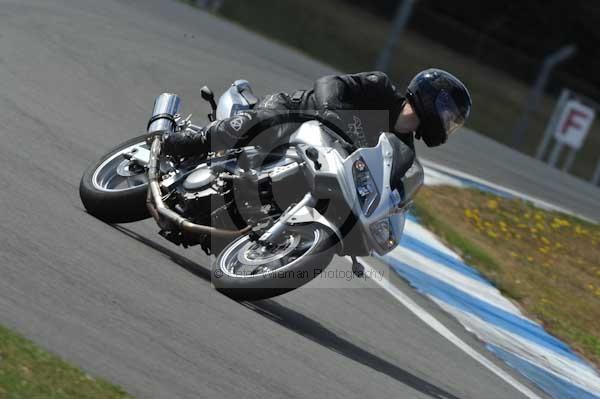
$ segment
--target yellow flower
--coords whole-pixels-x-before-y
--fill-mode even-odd
[[[550,241],[545,237],[541,237],[540,240],[547,245],[551,244],[550,243]]]
[[[549,249],[550,248],[545,247],[542,247],[538,248],[538,251],[545,254],[548,253]]]
[[[518,254],[512,251],[511,250],[510,255],[513,257],[518,257]],[[600,271],[598,273],[600,276]]]
[[[487,201],[487,207],[490,209],[497,209],[498,205],[498,204],[497,200],[491,199]]]
[[[497,238],[498,236],[498,234],[491,230],[488,230],[487,233],[487,235],[493,238]]]
[[[553,220],[553,228],[554,226],[561,227],[566,227],[570,226],[570,222],[567,220],[555,217]]]
[[[536,223],[535,227],[541,231],[544,231],[545,228],[543,224],[539,223]]]
[[[527,256],[527,260],[530,262],[534,261],[533,260],[533,257],[531,256]]]
[[[595,295],[600,297],[600,288],[597,288],[594,293]]]

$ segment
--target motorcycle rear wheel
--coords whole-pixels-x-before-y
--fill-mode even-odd
[[[336,250],[336,242],[334,233],[328,229],[316,224],[290,226],[285,232],[286,240],[274,248],[268,249],[250,240],[249,236],[240,237],[228,245],[218,256],[212,267],[212,284],[220,292],[233,299],[240,300],[257,300],[269,298],[283,294],[295,289],[307,283],[319,275],[329,264]]]
[[[146,139],[150,136],[146,134],[131,139],[117,146],[101,157],[96,163],[86,170],[81,179],[79,189],[81,200],[88,213],[104,221],[111,223],[122,223],[139,221],[150,217],[146,204],[148,182],[145,168],[131,163],[122,155],[137,147],[147,148]]]

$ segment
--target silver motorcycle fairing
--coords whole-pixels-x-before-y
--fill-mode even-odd
[[[366,148],[360,148],[345,158],[343,164],[344,172],[340,177],[340,184],[345,187],[343,191],[357,218],[362,227],[369,246],[376,254],[382,255],[392,250],[399,242],[404,228],[406,208],[401,205],[406,204],[406,200],[400,197],[400,193],[390,186],[393,157],[393,148],[385,134],[381,133],[377,146]],[[368,214],[364,211],[359,201],[357,187],[353,173],[353,169],[357,160],[361,160],[366,164],[369,171],[379,193],[378,202],[372,206],[376,207]],[[379,244],[373,235],[372,226],[387,219],[394,244],[386,247]]]
[[[304,123],[292,137],[291,142],[301,148],[310,146],[319,150],[320,173],[331,175],[336,177],[345,200],[356,216],[363,231],[366,242],[368,248],[372,248],[375,253],[382,255],[392,250],[400,241],[405,224],[407,207],[414,196],[423,183],[423,167],[416,159],[402,179],[403,187],[403,197],[398,191],[390,186],[392,167],[392,163],[394,159],[393,147],[385,133],[380,134],[378,143],[375,147],[361,148],[346,156],[330,146],[332,141],[331,135],[327,134],[328,129],[317,122],[313,121]],[[359,159],[365,163],[370,173],[379,195],[371,211],[367,214],[363,210],[358,197],[357,187],[352,169],[355,163]],[[393,241],[393,245],[383,246],[378,243],[373,234],[372,227],[387,220],[389,225],[390,235]]]
[[[244,90],[249,90],[251,93],[251,89],[248,81],[244,80],[236,80],[221,96],[218,102],[216,114],[217,120],[220,120],[228,118],[240,111],[250,109],[252,105],[248,101],[241,93]]]
[[[416,159],[402,179],[404,188],[403,198],[397,189],[392,189],[390,185],[393,159],[394,155],[392,146],[386,134],[382,133],[376,146],[367,148],[361,148],[346,156],[342,155],[339,151],[331,147],[332,136],[327,133],[328,129],[316,121],[311,121],[303,124],[291,138],[291,142],[301,149],[311,146],[319,151],[319,161],[322,165],[318,173],[332,175],[336,177],[345,200],[356,216],[364,234],[368,248],[372,248],[377,254],[382,255],[392,250],[399,242],[404,228],[407,208],[412,198],[423,183],[423,169],[420,163]],[[353,173],[354,163],[360,159],[366,164],[379,194],[377,201],[368,215],[363,210],[358,197],[357,187]],[[380,245],[374,237],[372,227],[387,219],[393,245],[387,246]]]

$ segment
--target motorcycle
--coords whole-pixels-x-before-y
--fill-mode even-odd
[[[335,254],[353,258],[353,271],[358,274],[361,268],[355,257],[373,254],[383,255],[397,246],[403,231],[407,210],[414,195],[423,183],[423,169],[411,150],[393,134],[382,132],[376,147],[356,148],[349,146],[341,129],[314,113],[299,116],[301,123],[285,145],[273,150],[251,145],[212,153],[207,156],[175,157],[161,153],[164,136],[188,130],[200,132],[204,129],[179,115],[181,100],[176,94],[162,93],[156,100],[146,134],[130,139],[111,150],[83,174],[80,185],[80,197],[88,213],[109,223],[133,222],[152,217],[160,228],[159,234],[171,242],[185,247],[199,245],[207,254],[217,256],[212,265],[212,284],[219,291],[237,300],[258,300],[286,293],[314,279],[328,266]],[[206,86],[201,89],[202,97],[211,104],[210,122],[229,117],[252,107],[257,101],[247,81],[238,80],[221,96],[217,106],[212,92]]]

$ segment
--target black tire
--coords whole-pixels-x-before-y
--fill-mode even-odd
[[[335,236],[331,230],[316,224],[291,226],[287,229],[286,234],[300,236],[300,242],[296,248],[300,247],[301,243],[308,244],[308,249],[294,260],[274,270],[263,269],[261,273],[256,275],[252,274],[237,275],[231,272],[230,266],[236,262],[241,265],[238,255],[240,251],[251,245],[249,237],[243,236],[230,243],[217,257],[212,267],[212,284],[218,291],[235,300],[257,300],[269,298],[283,294],[295,289],[307,283],[316,277],[329,265],[336,249],[336,241]]]
[[[88,213],[100,219],[109,223],[123,223],[139,221],[150,217],[146,204],[146,199],[148,186],[147,182],[131,188],[123,189],[118,191],[102,190],[97,187],[93,181],[95,172],[104,162],[108,160],[117,153],[133,145],[143,142],[150,136],[146,134],[131,139],[121,144],[114,148],[106,154],[96,163],[86,170],[81,179],[80,183],[79,192],[81,200]]]

